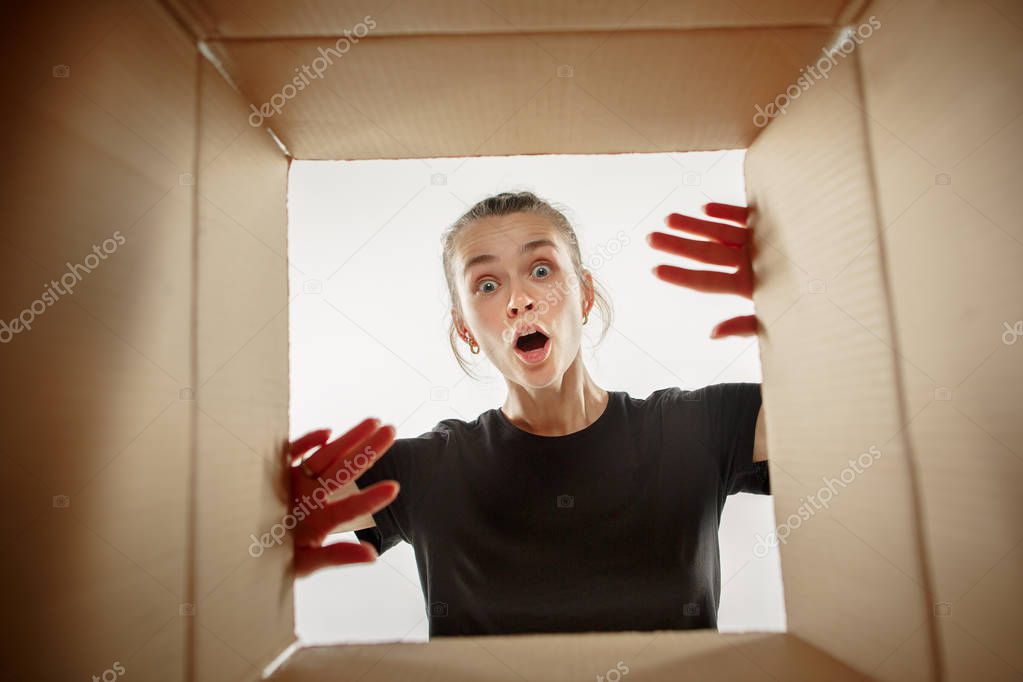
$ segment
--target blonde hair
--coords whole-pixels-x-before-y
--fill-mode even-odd
[[[458,296],[453,269],[456,238],[463,230],[480,220],[495,216],[503,216],[518,213],[532,213],[546,218],[568,246],[575,275],[585,288],[584,270],[576,233],[563,212],[530,191],[506,192],[485,198],[477,203],[450,226],[442,235],[443,268],[452,306],[461,313],[462,309]],[[594,307],[599,310],[602,323],[602,331],[597,343],[603,341],[612,322],[613,310],[609,296],[597,280],[593,277],[593,289]],[[449,341],[456,360],[464,372],[471,377],[476,378],[460,351],[458,331],[452,318],[449,327]]]

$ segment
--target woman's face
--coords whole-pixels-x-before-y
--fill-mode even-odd
[[[457,331],[464,338],[467,332],[479,345],[481,350],[507,379],[528,387],[541,388],[559,380],[578,355],[581,343],[583,314],[592,306],[592,278],[586,272],[584,284],[575,275],[568,246],[546,218],[532,213],[518,213],[504,216],[494,216],[476,222],[461,231],[455,241],[455,252],[452,264],[462,316],[452,310]],[[519,340],[519,330],[530,323],[536,325],[544,336],[536,335]]]

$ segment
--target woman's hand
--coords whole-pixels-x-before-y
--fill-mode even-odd
[[[323,546],[323,541],[332,530],[361,516],[371,514],[387,506],[398,494],[399,484],[392,480],[382,481],[334,502],[325,501],[328,494],[352,483],[382,455],[394,441],[394,429],[390,425],[381,427],[377,419],[366,419],[329,444],[330,429],[312,431],[290,444],[288,453],[290,497],[296,505],[304,501],[310,512],[294,526],[294,567],[298,576],[304,576],[327,566],[375,561],[377,557],[375,549],[368,543],[341,542]],[[315,452],[303,461],[303,455],[314,448]]]
[[[753,285],[751,229],[747,226],[748,208],[720,203],[706,203],[703,208],[707,217],[733,222],[739,226],[673,213],[665,218],[665,225],[685,233],[705,238],[712,241],[697,241],[659,232],[649,233],[647,243],[655,249],[706,263],[737,268],[733,273],[688,269],[667,265],[658,265],[653,270],[655,276],[666,282],[704,292],[733,294],[752,299]],[[757,317],[750,315],[731,318],[716,325],[711,332],[711,339],[729,336],[750,336],[758,333]]]

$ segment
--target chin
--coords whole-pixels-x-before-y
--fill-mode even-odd
[[[519,382],[523,387],[533,389],[542,389],[555,384],[560,375],[542,379],[535,377],[525,377]]]
[[[548,361],[541,366],[530,368],[519,367],[517,373],[519,379],[518,383],[525,387],[536,389],[545,388],[560,381],[564,374],[564,369],[559,368],[552,362],[554,358],[549,358]]]

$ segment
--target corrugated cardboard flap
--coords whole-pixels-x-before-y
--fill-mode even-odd
[[[705,682],[759,679],[798,682],[849,682],[868,679],[794,636],[785,633],[723,635],[710,631],[661,631],[655,632],[597,633],[436,639],[427,644],[390,644],[304,648],[296,652],[269,678],[275,682],[292,682],[330,678],[344,671],[345,678],[370,681],[411,679],[456,682],[586,679],[618,679],[624,675],[647,682],[680,682],[687,680]]]

